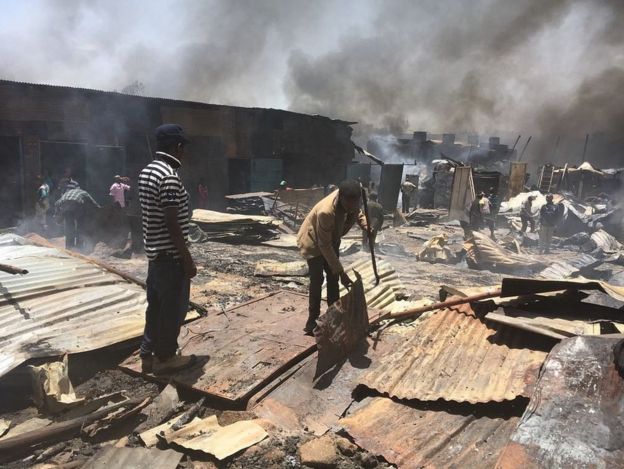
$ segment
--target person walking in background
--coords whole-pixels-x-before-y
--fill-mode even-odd
[[[205,178],[200,178],[197,189],[198,204],[198,208],[203,209],[208,209],[208,189],[205,182]]]
[[[525,202],[523,202],[521,207],[520,216],[522,224],[521,228],[521,232],[525,233],[528,225],[530,225],[530,229],[529,232],[535,232],[535,223],[532,211],[532,203],[537,197],[533,195],[530,195]]]
[[[114,182],[111,186],[108,194],[112,197],[113,203],[118,205],[119,207],[124,208],[126,207],[126,192],[130,191],[131,187],[127,184],[123,182],[125,179],[118,175],[114,176]]]
[[[37,200],[35,210],[36,218],[44,233],[47,231],[47,216],[50,205],[49,201],[50,195],[50,187],[47,182],[43,180],[42,176],[37,176],[37,180],[39,184],[37,191]]]
[[[498,196],[494,187],[490,187],[487,198],[489,202],[489,208],[490,212],[489,215],[485,215],[485,219],[490,231],[491,238],[496,239],[495,235],[496,223],[497,218],[500,206],[499,200]]]
[[[77,186],[77,187],[65,191],[61,197],[55,204],[56,217],[62,217],[64,223],[65,239],[65,245],[66,249],[81,249],[83,242],[83,236],[85,228],[86,217],[93,217],[95,210],[101,208],[89,193]]]
[[[473,201],[470,206],[469,211],[469,221],[471,230],[475,231],[479,231],[483,226],[483,221],[482,204],[481,202],[485,195],[482,191],[477,196]]]
[[[417,188],[414,184],[407,180],[402,183],[401,187],[402,201],[402,213],[406,214],[409,213],[411,200],[412,196]]]
[[[154,160],[141,171],[138,180],[139,197],[141,208],[145,252],[148,257],[146,322],[140,352],[143,371],[158,374],[170,374],[193,365],[196,360],[194,355],[176,355],[179,333],[189,307],[190,281],[198,272],[188,248],[188,238],[190,218],[189,195],[177,173],[184,158],[184,151],[187,140],[181,126],[174,124],[163,124],[156,129],[157,149]]]
[[[548,194],[546,197],[546,204],[540,208],[540,221],[539,244],[539,252],[548,254],[550,251],[550,247],[554,231],[559,222],[561,212],[559,204],[554,204],[553,199],[553,194]]]

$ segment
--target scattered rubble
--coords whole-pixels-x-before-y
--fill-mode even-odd
[[[534,467],[546,465],[583,465],[589,458],[599,466],[622,467],[619,441],[622,413],[615,403],[622,392],[612,349],[623,334],[624,272],[622,237],[608,222],[614,215],[600,200],[581,200],[562,192],[556,199],[566,206],[569,227],[581,229],[574,234],[567,228],[555,234],[556,246],[548,257],[537,253],[537,233],[518,234],[514,212],[526,193],[520,193],[500,211],[494,239],[475,229],[468,238],[457,221],[446,218],[447,210],[413,211],[405,217],[405,226],[386,227],[377,239],[379,282],[377,286],[369,255],[362,248],[360,233],[354,230],[341,244],[341,258],[350,275],[362,277],[349,293],[341,286],[342,302],[327,310],[314,338],[301,332],[307,313],[307,266],[297,252],[293,233],[311,198],[320,196],[322,189],[293,195],[245,194],[230,200],[232,213],[214,215],[195,211],[197,242],[190,249],[198,267],[191,298],[200,314],[189,315],[180,335],[180,351],[198,355],[198,365],[174,376],[155,377],[142,371],[135,351],[145,308],[142,285],[147,265],[144,254],[120,259],[112,249],[97,249],[101,264],[14,236],[0,238],[1,261],[29,272],[22,277],[0,272],[0,282],[7,290],[0,308],[10,328],[23,323],[0,353],[10,359],[0,382],[0,392],[28,394],[36,406],[14,408],[4,402],[0,422],[0,452],[8,468],[36,465],[115,468],[146,464],[156,467],[193,468],[335,467],[340,469],[406,467]],[[37,370],[39,395],[30,389],[27,367]],[[90,350],[89,354],[79,369],[74,358]],[[592,388],[608,407],[597,409]],[[35,321],[36,333],[27,332],[28,321]],[[464,301],[442,308],[438,301]],[[332,344],[331,360],[326,361],[327,342]],[[261,200],[265,211],[256,217]]]

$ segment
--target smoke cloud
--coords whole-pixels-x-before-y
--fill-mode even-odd
[[[7,7],[0,24],[0,74],[7,79],[116,90],[136,81],[144,86],[136,88],[146,95],[237,105],[283,108],[358,122],[355,137],[361,145],[372,132],[406,133],[415,130],[498,135],[511,144],[518,133],[534,136],[526,156],[534,162],[550,160],[580,162],[586,133],[590,135],[586,159],[603,166],[624,165],[623,116],[624,62],[624,3],[620,0],[476,0],[469,2],[458,0],[346,0],[342,1],[220,0],[193,1],[167,0],[124,2],[120,0],[26,0]]]

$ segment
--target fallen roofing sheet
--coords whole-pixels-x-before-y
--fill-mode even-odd
[[[383,456],[387,461],[404,469],[447,467],[466,468],[493,467],[500,452],[517,425],[518,417],[502,418],[498,416],[480,416],[466,412],[458,413],[414,407],[395,402],[389,398],[366,398],[361,407],[348,417],[341,419],[339,423],[359,446],[374,454]]]
[[[506,297],[526,295],[564,290],[599,290],[620,301],[624,301],[624,287],[611,285],[605,282],[585,279],[563,280],[547,280],[535,279],[513,278],[504,278],[502,282],[502,297]]]
[[[238,306],[223,313],[214,313],[182,327],[179,339],[180,347],[185,354],[196,354],[199,364],[172,377],[174,383],[231,401],[245,401],[259,388],[314,350],[315,338],[302,334],[308,312],[308,296],[294,292],[280,291]],[[140,372],[141,367],[138,355],[134,354],[120,365],[124,369],[146,376],[150,376]],[[169,377],[160,377],[161,381],[169,381]]]
[[[619,339],[602,337],[575,337],[563,341],[554,347],[545,362],[534,393],[517,429],[496,465],[501,468],[578,467],[624,468],[624,380],[618,373],[614,365],[613,346]]]
[[[175,469],[181,461],[183,454],[170,449],[166,450],[152,449],[137,447],[133,448],[125,447],[106,446],[99,451],[81,467],[84,469],[113,469],[144,468]]]
[[[587,254],[576,254],[573,258],[563,261],[559,260],[552,263],[537,275],[538,278],[556,280],[569,278],[578,273],[583,269],[594,267],[604,262],[595,258]]]
[[[317,355],[312,355],[284,376],[267,385],[264,391],[259,392],[250,402],[248,408],[261,418],[265,418],[278,427],[288,431],[297,432],[302,428],[306,428],[317,436],[321,436],[337,424],[340,418],[353,401],[352,392],[358,384],[359,377],[368,370],[384,365],[383,356],[400,347],[409,340],[415,329],[415,325],[393,327],[385,332],[373,348],[373,341],[369,339],[361,348],[357,349],[341,364],[335,369],[328,372],[315,381],[314,378],[317,367]]]
[[[379,285],[375,285],[375,279],[370,256],[367,256],[362,259],[348,266],[345,270],[350,273],[353,270],[357,271],[362,277],[367,306],[370,308],[381,310],[388,310],[396,300],[396,295],[404,289],[398,275],[390,263],[384,260],[377,259],[377,268],[380,279]],[[344,296],[347,292],[346,288],[340,285],[340,295]]]
[[[599,322],[592,322],[579,320],[567,319],[559,317],[542,317],[518,310],[517,315],[511,316],[505,313],[510,313],[510,308],[501,309],[499,311],[486,314],[486,319],[495,323],[505,325],[527,331],[536,333],[559,340],[578,335],[601,335],[601,326]]]
[[[4,374],[30,358],[61,355],[93,350],[140,336],[143,332],[146,301],[145,293],[142,288],[100,267],[52,248],[29,245],[26,239],[12,235],[0,237],[0,262],[26,269],[30,272],[25,275],[12,275],[0,272],[0,360],[0,376]]]
[[[600,229],[591,234],[591,239],[595,244],[597,249],[601,249],[604,253],[613,253],[618,252],[622,250],[623,246],[616,238],[604,230]]]
[[[265,439],[269,434],[256,422],[248,420],[238,421],[226,426],[219,425],[216,414],[203,419],[195,419],[177,431],[165,432],[163,438],[168,442],[191,450],[195,450],[214,455],[217,459],[222,460]]]
[[[517,272],[519,271],[530,272],[544,269],[548,263],[526,254],[517,254],[503,248],[484,234],[474,231],[473,237],[464,242],[464,248],[466,251],[466,260],[470,268],[477,269],[487,269],[493,272]]]
[[[522,348],[527,342],[526,337],[511,328],[489,326],[476,317],[469,304],[456,308],[442,310],[421,321],[411,340],[390,354],[378,358],[386,365],[362,376],[360,383],[370,388],[400,399],[417,399],[422,401],[445,400],[471,403],[510,400],[520,396],[530,396],[540,367],[546,355],[543,351]]]

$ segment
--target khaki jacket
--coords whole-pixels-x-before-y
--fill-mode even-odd
[[[338,247],[340,240],[353,226],[357,222],[363,230],[367,229],[365,217],[361,210],[355,213],[346,213],[338,203],[338,191],[336,190],[317,203],[306,217],[297,235],[297,242],[301,255],[306,259],[323,256],[334,274],[338,274],[344,271],[338,257]]]

